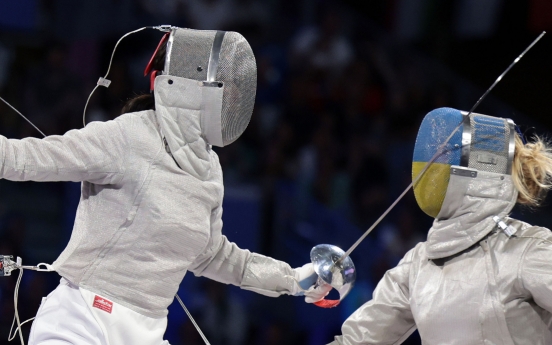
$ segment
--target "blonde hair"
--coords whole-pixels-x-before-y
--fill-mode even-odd
[[[552,188],[552,149],[547,142],[537,136],[534,137],[532,142],[523,143],[519,136],[515,134],[515,151],[513,163],[513,170],[512,172],[513,182],[519,193],[517,199],[517,203],[531,207],[538,207],[547,194],[548,190]]]

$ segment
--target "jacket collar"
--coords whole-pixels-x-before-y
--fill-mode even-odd
[[[447,257],[458,253],[478,242],[494,229],[496,224],[491,217],[496,216],[502,218],[508,215],[516,203],[518,192],[514,186],[510,175],[499,174],[481,171],[477,171],[476,177],[451,174],[449,183],[442,207],[428,234],[427,243],[428,259],[437,259]],[[460,170],[465,168],[453,166]]]
[[[200,82],[194,80],[172,76],[158,76],[155,80],[154,94],[156,107],[156,116],[160,125],[161,134],[165,139],[175,160],[182,170],[202,180],[208,179],[212,162],[211,148],[202,135],[201,121],[202,111],[202,92]]]

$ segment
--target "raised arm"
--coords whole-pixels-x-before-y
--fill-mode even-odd
[[[49,136],[43,139],[27,138],[19,140],[6,138],[0,135],[0,178],[16,181],[87,181],[100,184],[108,184],[117,182],[123,174],[130,147],[121,127],[120,121],[110,121],[106,122],[92,122],[82,129],[69,131],[63,135],[57,135]]]
[[[342,335],[335,337],[335,341],[328,345],[334,345],[401,344],[416,328],[409,302],[409,277],[412,264],[412,257],[415,249],[411,249],[396,267],[386,272],[374,291],[373,298],[358,309],[342,324]]]

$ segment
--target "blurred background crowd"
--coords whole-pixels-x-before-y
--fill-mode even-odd
[[[423,116],[432,109],[445,106],[469,110],[482,93],[540,31],[552,27],[552,7],[547,0],[508,2],[504,0],[416,0],[360,1],[304,0],[1,0],[0,5],[0,97],[5,98],[49,136],[82,127],[82,109],[99,76],[104,75],[114,44],[122,34],[146,25],[170,24],[183,27],[239,31],[248,39],[256,56],[259,73],[255,110],[249,128],[237,142],[217,151],[225,173],[224,233],[239,246],[289,262],[294,268],[308,262],[311,247],[326,242],[347,249],[382,213],[411,181],[411,159],[417,130]],[[179,293],[212,344],[217,345],[326,344],[338,333],[343,320],[368,299],[384,272],[398,263],[406,251],[424,239],[433,219],[420,212],[410,192],[352,255],[357,268],[357,285],[339,307],[330,310],[304,304],[303,299],[284,296],[275,300],[187,274]],[[0,180],[0,254],[21,256],[26,264],[54,261],[69,239],[80,192],[79,183],[16,183]],[[546,103],[549,99],[552,44],[543,41],[516,67],[476,112],[513,119],[527,131],[545,133],[552,120]],[[111,87],[98,89],[88,105],[87,121],[105,121],[117,117],[124,102],[134,95],[148,92],[149,82],[142,72],[162,33],[148,29],[125,39],[120,45],[110,73]],[[25,319],[34,316],[42,298],[58,284],[57,274],[26,272],[19,292],[20,316]],[[204,343],[178,304],[171,305],[166,338],[173,344],[198,345]],[[15,277],[0,278],[0,344],[5,343],[12,320]],[[0,134],[12,138],[41,135],[4,104],[0,103]],[[539,213],[516,209],[516,216],[539,225],[552,227],[547,208]],[[415,334],[405,343],[420,344]]]

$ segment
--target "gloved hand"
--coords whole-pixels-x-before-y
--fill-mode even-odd
[[[321,300],[329,293],[332,288],[329,284],[324,284],[320,286],[315,286],[319,276],[315,273],[312,262],[294,269],[294,277],[296,281],[292,290],[292,295],[297,296],[305,296],[305,303],[313,303]]]

